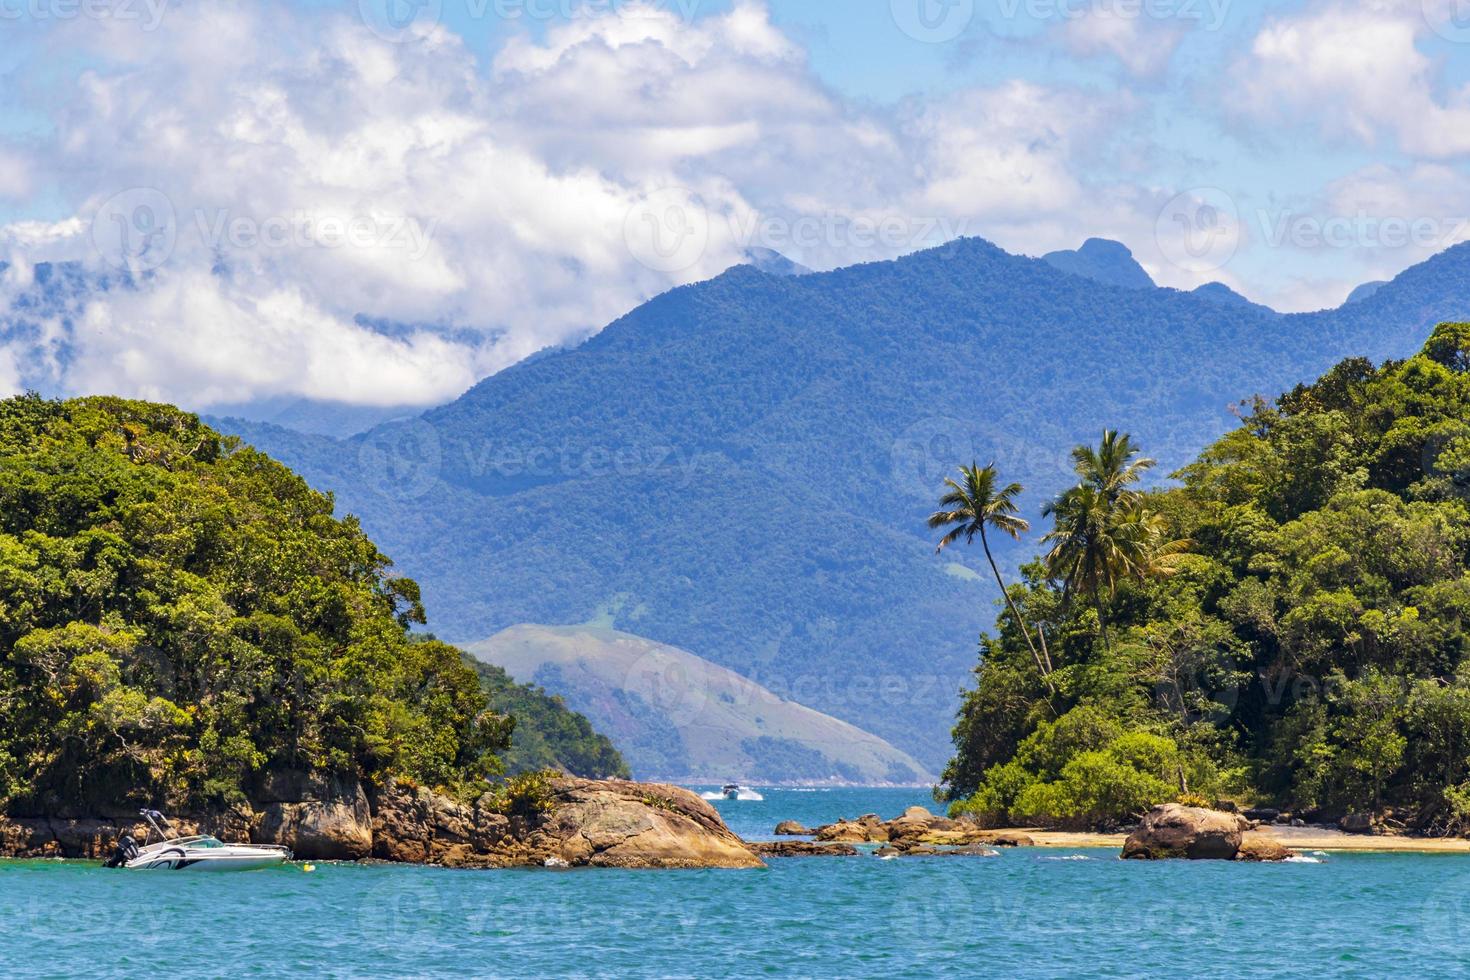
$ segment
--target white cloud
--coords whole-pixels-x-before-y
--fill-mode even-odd
[[[1061,27],[1061,41],[1070,53],[1084,57],[1107,56],[1114,58],[1132,75],[1142,77],[1157,76],[1167,68],[1186,31],[1183,23],[1161,23],[1154,19],[1127,15],[1106,8],[1088,10],[1083,15],[1063,20]]]
[[[53,143],[44,150],[49,191],[76,204],[76,218],[0,227],[0,246],[22,260],[0,287],[0,307],[24,287],[19,272],[36,260],[83,257],[105,269],[91,242],[122,234],[157,245],[155,217],[172,213],[172,239],[146,254],[151,276],[36,317],[22,364],[25,379],[69,392],[106,391],[183,401],[194,407],[289,396],[389,405],[437,403],[541,347],[585,335],[666,287],[719,274],[751,244],[773,247],[818,268],[894,256],[962,234],[980,234],[1019,252],[1074,246],[1088,233],[1120,237],[1157,265],[1152,239],[1161,193],[1094,175],[1115,172],[1107,157],[1141,108],[1130,96],[1012,81],[882,108],[843,100],[814,77],[804,51],[773,25],[763,4],[742,0],[725,13],[688,21],[665,9],[620,7],[622,14],[583,18],[508,42],[486,67],[442,27],[413,43],[389,44],[341,13],[206,1],[172,9],[151,34],[85,18],[57,28],[66,47],[91,50],[91,67],[56,114]],[[1126,40],[1109,34],[1094,42],[1126,54]],[[359,322],[358,315],[409,326],[385,329]]]
[[[1440,84],[1435,63],[1419,49],[1419,42],[1431,35],[1432,14],[1418,3],[1323,3],[1305,13],[1268,19],[1254,39],[1249,52],[1232,74],[1242,82],[1237,110],[1253,118],[1282,124],[1314,126],[1329,137],[1350,139],[1372,147],[1387,138],[1405,153],[1426,157],[1445,158],[1470,154],[1470,87],[1451,89]]]

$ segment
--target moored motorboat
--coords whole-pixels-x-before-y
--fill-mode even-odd
[[[139,811],[151,828],[141,846],[130,836],[124,835],[104,867],[149,870],[240,871],[262,869],[281,865],[292,858],[291,851],[284,846],[225,843],[210,835],[170,837],[159,824],[167,825],[167,819],[158,810]],[[154,833],[164,839],[152,844],[147,843]]]

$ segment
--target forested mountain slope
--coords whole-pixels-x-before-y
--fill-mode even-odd
[[[332,492],[435,597],[433,629],[456,640],[479,640],[513,623],[603,623],[686,649],[773,687],[801,686],[811,706],[868,729],[935,766],[946,756],[948,719],[996,597],[975,554],[952,550],[937,559],[924,524],[945,474],[962,461],[994,462],[1029,489],[1023,503],[1032,513],[1070,478],[1067,450],[1108,426],[1130,429],[1169,470],[1234,425],[1233,404],[1316,376],[1344,355],[1405,356],[1420,347],[1433,323],[1470,311],[1470,246],[1460,246],[1406,272],[1368,298],[1335,311],[1287,316],[1165,289],[1108,287],[971,238],[903,258],[799,277],[778,277],[740,266],[709,282],[673,290],[631,312],[576,349],[550,353],[490,377],[451,404],[340,443],[271,427],[228,424]],[[901,688],[884,699],[871,694],[880,681]]]

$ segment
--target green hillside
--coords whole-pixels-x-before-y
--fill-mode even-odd
[[[1141,495],[1127,480],[1107,479],[1079,456],[1079,491],[1059,501],[1049,560],[1028,566],[1028,579],[1011,590],[1021,617],[1050,638],[1051,671],[1045,676],[1011,613],[983,643],[981,661],[955,730],[957,753],[946,775],[961,807],[998,821],[1106,824],[1181,793],[1261,801],[1320,819],[1367,812],[1393,824],[1449,833],[1470,831],[1470,324],[1439,327],[1419,355],[1377,367],[1365,359],[1345,360],[1313,383],[1251,406],[1239,425],[1179,472],[1180,486]]]
[[[516,722],[486,708],[534,701],[537,693],[495,682],[489,699],[459,649],[408,633],[424,616],[417,584],[391,574],[390,563],[353,520],[333,517],[333,503],[283,466],[169,406],[107,398],[59,402],[23,397],[0,401],[0,809],[53,815],[108,812],[139,802],[185,809],[249,799],[270,772],[285,769],[374,780],[396,776],[472,793],[498,774]],[[566,712],[542,703],[526,715],[533,741],[557,743]]]
[[[466,648],[477,657],[564,694],[569,702],[617,740],[638,778],[689,783],[722,783],[732,780],[757,783],[932,784],[934,777],[916,760],[876,736],[778,695],[754,682],[682,650],[607,628],[519,625]]]

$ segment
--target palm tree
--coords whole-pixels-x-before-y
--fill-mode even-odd
[[[974,462],[970,467],[960,466],[963,484],[950,478],[945,480],[947,491],[940,501],[941,510],[930,516],[927,523],[930,528],[953,527],[937,544],[936,553],[963,537],[969,545],[977,535],[1001,592],[1033,656],[1040,674],[1054,694],[1055,690],[1049,677],[1051,667],[1044,634],[1039,628],[1041,651],[1032,641],[1027,624],[1008,592],[988,545],[987,526],[1015,538],[1029,529],[1029,522],[1018,515],[1015,500],[1024,490],[1018,482],[998,487],[999,480],[994,463],[981,468]]]
[[[1083,484],[1092,486],[1111,504],[1137,497],[1137,491],[1130,488],[1156,463],[1152,458],[1138,458],[1141,450],[1133,443],[1130,434],[1104,429],[1099,447],[1077,446],[1072,452],[1075,470]]]
[[[1054,528],[1042,541],[1053,545],[1045,558],[1048,576],[1063,583],[1064,594],[1082,593],[1092,599],[1105,648],[1111,653],[1103,599],[1112,597],[1122,581],[1170,573],[1188,542],[1168,540],[1166,518],[1145,508],[1141,494],[1132,487],[1155,461],[1141,457],[1129,435],[1106,429],[1099,447],[1079,446],[1071,453],[1081,482],[1044,507],[1043,514],[1054,519]]]

